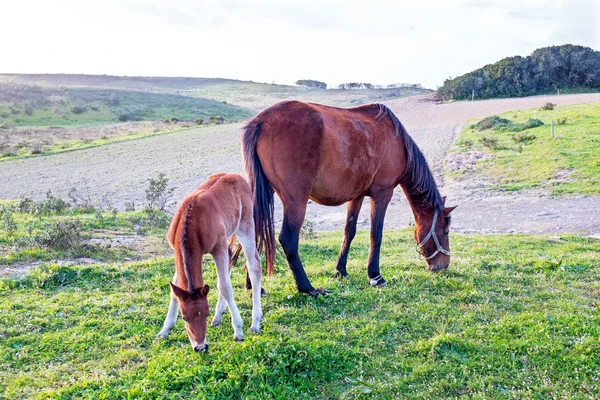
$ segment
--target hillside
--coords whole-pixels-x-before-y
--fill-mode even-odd
[[[4,83],[33,85],[37,87],[67,87],[74,88],[78,87],[129,90],[174,94],[204,98],[236,105],[256,111],[260,111],[279,101],[287,99],[294,99],[345,107],[373,102],[377,102],[431,92],[431,90],[405,87],[397,88],[352,90],[338,89],[321,89],[296,86],[262,83],[229,79],[215,78],[163,77],[136,77],[101,75],[65,74],[0,74],[0,84]]]
[[[172,93],[163,93],[87,87],[68,87],[33,85],[6,81],[0,84],[0,126],[7,128],[14,126],[61,126],[95,124],[115,122],[160,120],[170,118],[185,120],[206,119],[212,117],[222,117],[227,120],[245,119],[253,115],[252,111],[236,106],[209,99],[179,95]]]
[[[455,78],[446,80],[438,90],[438,95],[444,100],[482,99],[500,97],[520,97],[546,93],[569,92],[587,92],[600,90],[600,52],[587,47],[566,44],[568,45],[546,47],[535,50],[530,56],[524,57],[519,56],[509,57],[466,74]]]

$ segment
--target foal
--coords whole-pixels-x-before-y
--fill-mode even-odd
[[[209,311],[207,295],[210,287],[204,284],[202,276],[202,256],[207,253],[213,256],[217,271],[219,296],[211,326],[219,326],[227,305],[230,309],[235,341],[243,341],[243,322],[234,300],[229,268],[229,251],[228,238],[236,234],[246,256],[248,273],[252,286],[252,319],[251,332],[258,333],[262,317],[261,300],[261,273],[260,260],[256,249],[252,194],[251,190],[245,179],[236,174],[219,173],[213,175],[192,193],[185,198],[172,220],[167,236],[169,242],[175,253],[175,273],[171,287],[171,299],[169,309],[162,329],[157,337],[165,338],[176,323],[179,306],[192,347],[197,352],[209,350],[206,339],[207,321]]]

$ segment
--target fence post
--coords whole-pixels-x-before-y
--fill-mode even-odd
[[[474,99],[474,88],[472,91],[472,102]]]
[[[552,119],[551,126],[551,134],[553,138],[555,137],[554,130],[554,122]]]

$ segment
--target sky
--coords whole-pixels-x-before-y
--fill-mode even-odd
[[[269,0],[244,1],[216,0],[125,0],[79,1],[63,0],[0,0],[0,73],[72,73],[147,76],[219,77],[290,85],[298,79],[316,79],[333,85],[345,82],[368,82],[373,84],[418,83],[430,88],[440,86],[446,78],[458,76],[506,57],[516,55],[526,56],[539,47],[569,43],[588,46],[600,51],[600,0],[449,0],[445,1],[409,0],[384,1]]]

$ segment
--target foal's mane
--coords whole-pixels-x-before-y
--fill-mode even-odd
[[[183,214],[183,218],[181,232],[181,250],[183,261],[185,273],[188,281],[188,291],[193,294],[194,290],[194,284],[192,276],[190,269],[190,265],[191,261],[189,255],[187,245],[187,236],[188,236],[187,232],[189,225],[190,216],[192,211],[192,201],[187,201],[185,205],[185,209]]]
[[[419,148],[395,114],[386,106],[382,104],[376,104],[378,112],[376,119],[380,121],[387,115],[392,121],[396,135],[402,135],[405,146],[406,154],[406,170],[402,178],[402,185],[409,195],[415,195],[422,205],[427,206],[441,212],[444,208],[442,199],[431,171],[423,154]]]

